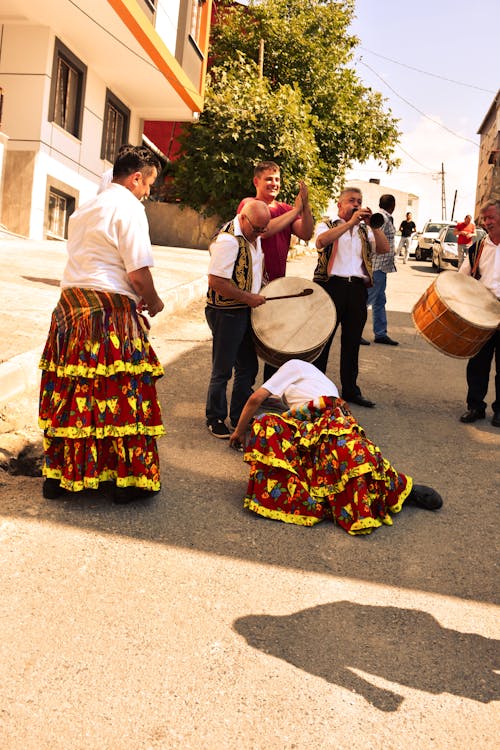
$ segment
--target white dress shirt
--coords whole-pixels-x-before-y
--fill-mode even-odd
[[[330,275],[346,277],[353,276],[369,280],[364,267],[362,255],[362,245],[358,227],[357,225],[351,231],[347,231],[338,238],[338,249],[331,269],[330,270]],[[324,232],[329,231],[330,227],[324,222],[320,222],[316,230],[315,239]],[[372,248],[372,252],[375,253],[375,238],[370,227],[367,226],[368,238]],[[331,220],[336,221],[345,222],[337,216]]]
[[[208,270],[208,274],[228,279],[232,278],[234,267],[238,253],[239,247],[237,236],[244,236],[237,216],[234,219],[234,226],[235,236],[225,232],[221,232],[210,246],[210,258]],[[254,244],[248,243],[250,248],[252,261],[252,287],[250,291],[255,294],[259,293],[262,286],[263,254],[260,237],[258,237]]]
[[[485,240],[479,262],[479,271],[481,275],[480,281],[500,300],[500,244],[494,244],[488,235]],[[467,275],[471,275],[471,268],[468,253],[465,256],[464,261],[460,267],[459,272]]]

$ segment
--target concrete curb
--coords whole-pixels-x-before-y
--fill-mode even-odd
[[[44,343],[40,342],[40,346],[22,354],[14,357],[0,364],[0,408],[11,402],[29,394],[34,394],[38,391],[40,380],[40,372],[38,366]],[[164,313],[171,314],[183,309],[192,302],[202,297],[206,292],[207,281],[205,276],[181,285],[167,291],[163,296],[165,306]]]

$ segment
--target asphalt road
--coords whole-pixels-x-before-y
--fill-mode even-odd
[[[360,386],[378,404],[374,410],[352,407],[368,433],[397,468],[438,489],[445,499],[442,511],[436,514],[409,507],[369,537],[351,537],[329,523],[306,529],[265,520],[241,509],[248,471],[240,455],[205,431],[204,404],[210,365],[210,340],[201,302],[161,323],[153,335],[167,367],[159,388],[168,435],[161,442],[162,492],[146,505],[114,506],[104,497],[88,495],[69,501],[42,501],[40,478],[2,476],[0,527],[0,741],[1,750],[182,750],[379,750],[471,748],[488,750],[496,745],[498,685],[498,622],[496,560],[500,432],[487,421],[465,426],[456,421],[464,408],[465,362],[442,355],[416,334],[408,312],[432,278],[430,264],[411,262],[389,278],[389,334],[401,342],[400,347],[362,346]],[[290,262],[288,274],[310,278],[311,259]],[[338,344],[333,344],[328,375],[338,381]]]

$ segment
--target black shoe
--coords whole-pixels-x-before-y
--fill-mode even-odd
[[[113,502],[116,504],[126,504],[140,500],[145,500],[150,498],[157,494],[158,491],[146,490],[132,486],[130,487],[115,487],[113,494]]]
[[[375,343],[396,346],[400,343],[392,339],[387,335],[383,335],[385,336],[378,336],[374,338]]]
[[[461,415],[460,420],[463,423],[472,423],[478,420],[485,418],[485,410],[481,409],[469,408],[465,413]]]
[[[46,478],[43,483],[42,492],[43,498],[52,500],[56,499],[66,494],[66,490],[61,487],[59,480],[51,478]]]
[[[365,345],[366,346],[370,345],[370,341],[369,341],[363,337],[361,337],[360,342],[361,345]]]
[[[373,408],[376,404],[372,401],[366,398],[360,394],[355,396],[349,397],[343,397],[345,401],[369,408]]]
[[[440,495],[433,488],[423,485],[416,485],[414,484],[406,502],[409,502],[421,508],[435,511],[442,507],[443,501]]]
[[[220,419],[206,424],[208,429],[214,437],[221,439],[229,439],[231,433],[229,429],[223,420]]]
[[[496,427],[500,427],[500,411],[496,411],[498,412],[494,412],[491,422],[492,425]]]

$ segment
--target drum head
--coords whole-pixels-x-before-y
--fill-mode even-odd
[[[268,297],[297,294],[308,288],[313,288],[313,293],[306,296],[287,299],[271,300],[251,311],[252,326],[255,338],[271,356],[263,358],[275,360],[274,353],[281,362],[294,357],[311,361],[317,357],[335,327],[336,313],[334,303],[322,287],[310,280],[297,277],[283,277],[272,281],[261,290],[261,294]]]
[[[479,281],[469,276],[451,271],[447,271],[440,274],[435,281],[435,291],[447,308],[469,323],[480,328],[491,329],[496,329],[500,323],[500,303],[492,293]]]

